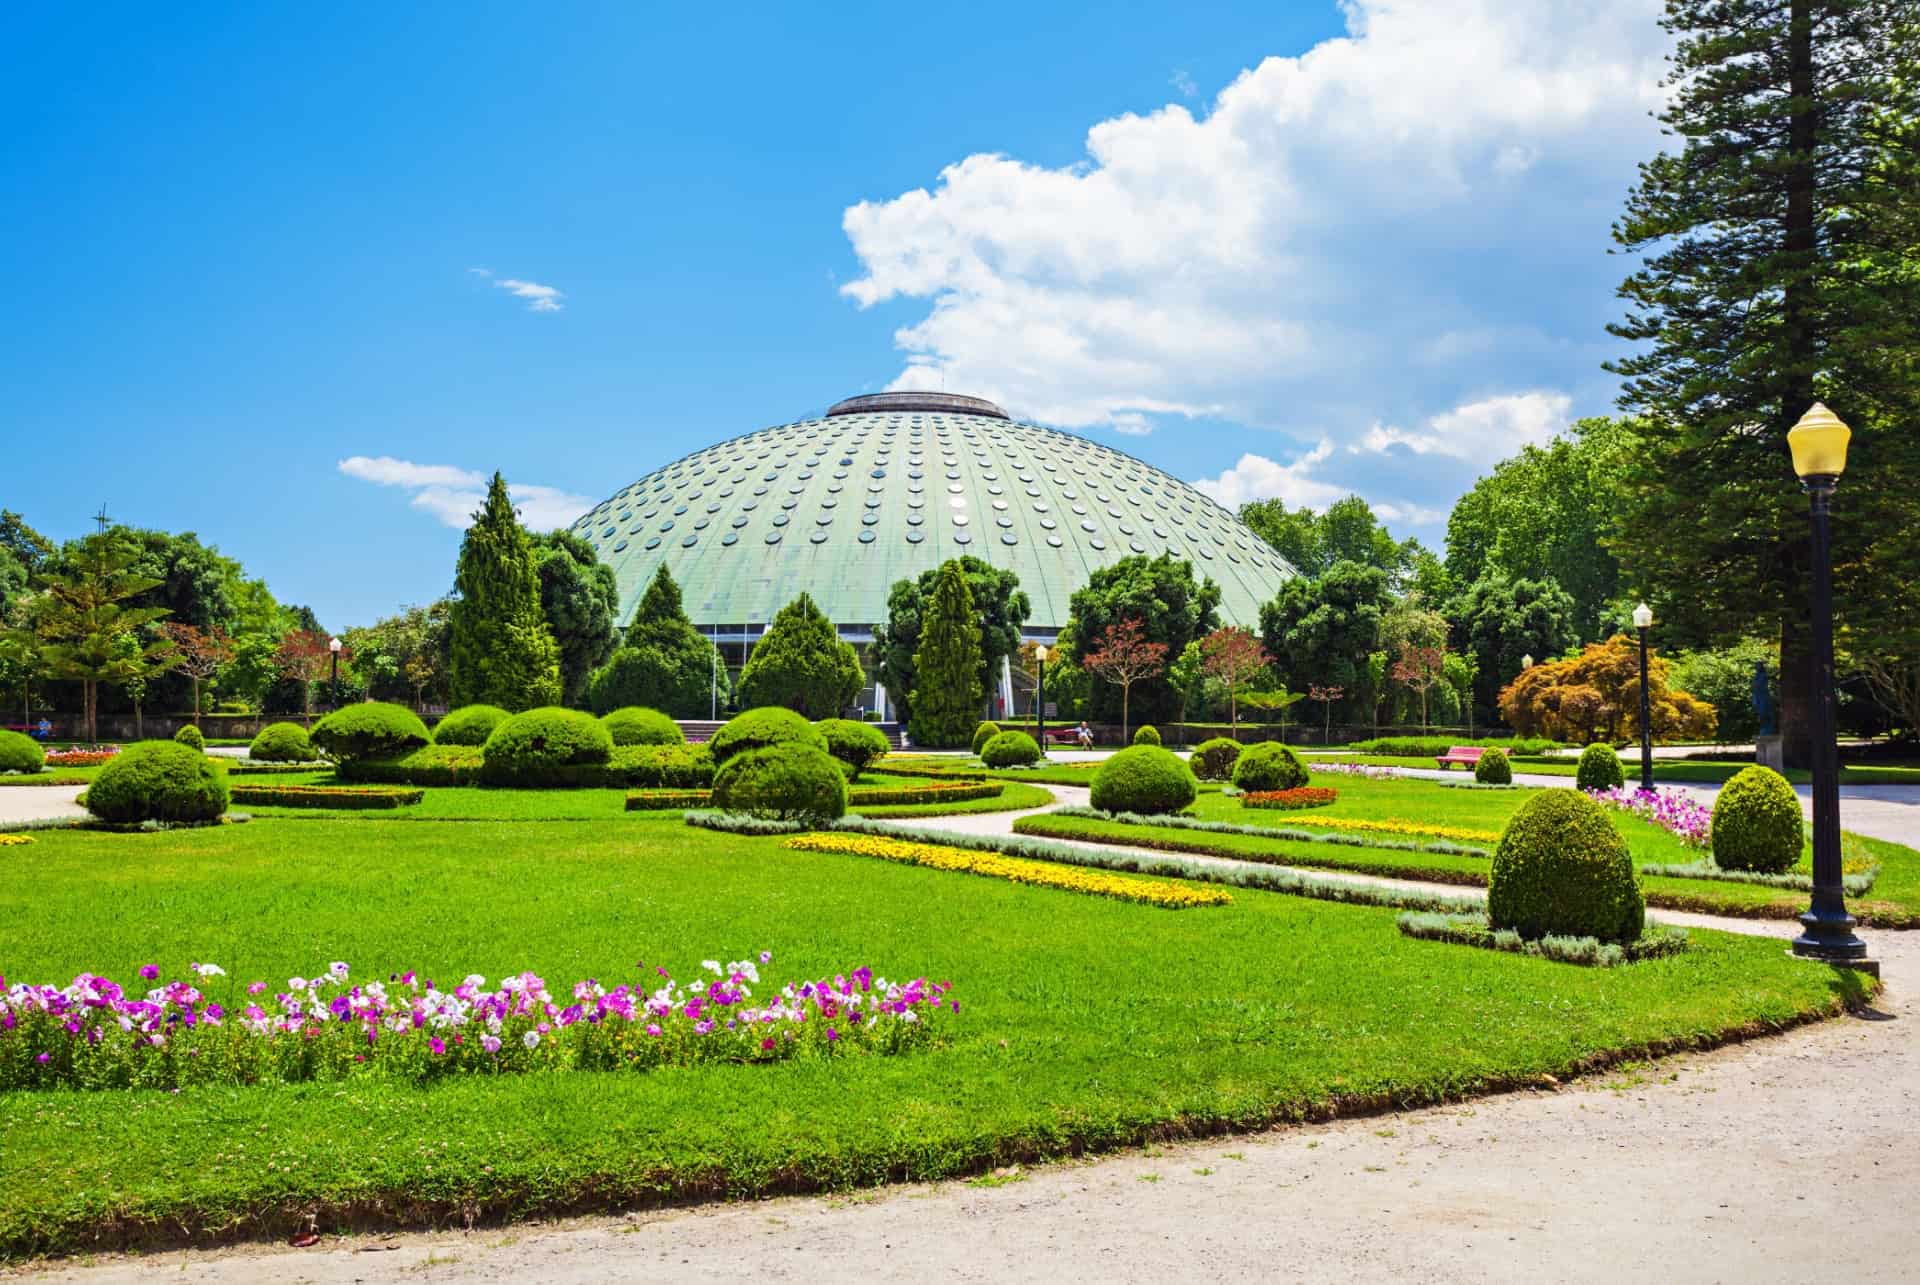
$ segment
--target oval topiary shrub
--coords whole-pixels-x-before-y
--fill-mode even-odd
[[[1625,943],[1639,938],[1644,928],[1644,901],[1626,841],[1615,828],[1603,806],[1576,790],[1548,789],[1528,800],[1513,815],[1490,862],[1487,903],[1490,925],[1495,929],[1512,929],[1528,940],[1548,935],[1585,936]]]
[[[85,805],[94,816],[112,823],[134,823],[150,820],[178,823],[215,821],[228,809],[229,793],[224,771],[204,753],[172,741],[147,741],[127,747],[106,764],[85,793]]]
[[[778,744],[797,744],[825,751],[826,739],[814,725],[801,715],[784,707],[767,706],[748,710],[738,715],[719,728],[708,743],[717,767],[737,754]]]
[[[1479,783],[1504,785],[1512,783],[1512,771],[1510,762],[1504,750],[1497,748],[1488,748],[1482,753],[1475,766],[1474,779]]]
[[[1189,764],[1197,778],[1204,781],[1223,781],[1231,779],[1242,748],[1237,741],[1224,737],[1216,737],[1201,743],[1192,753]]]
[[[971,752],[977,756],[980,755],[987,742],[1000,733],[1002,729],[994,722],[986,721],[978,724],[971,738]]]
[[[264,727],[249,745],[248,758],[269,762],[308,762],[319,757],[305,728],[292,722],[277,722]]]
[[[1038,762],[1042,756],[1040,748],[1030,735],[1022,731],[1008,730],[994,735],[982,747],[979,756],[987,766],[997,768],[1028,766]]]
[[[1132,740],[1133,745],[1150,745],[1157,746],[1162,744],[1162,739],[1156,728],[1151,725],[1143,725],[1135,731]]]
[[[1609,790],[1623,787],[1625,782],[1624,769],[1618,754],[1611,744],[1597,742],[1587,746],[1579,756],[1576,779],[1579,790]]]
[[[1715,863],[1725,869],[1775,874],[1790,871],[1801,857],[1804,829],[1798,796],[1783,776],[1769,768],[1757,764],[1743,769],[1724,785],[1715,800],[1711,816],[1711,849]]]
[[[1192,803],[1197,795],[1197,783],[1185,762],[1171,752],[1158,746],[1136,745],[1111,755],[1093,776],[1091,798],[1092,806],[1105,811],[1148,813],[1176,812]]]
[[[30,737],[17,732],[0,729],[0,772],[38,773],[44,769],[44,748]]]
[[[198,751],[205,752],[205,740],[200,728],[189,723],[177,730],[172,739],[176,743],[184,745]]]
[[[715,774],[711,797],[714,807],[773,819],[818,822],[843,817],[847,806],[847,781],[839,761],[822,750],[805,744],[785,743],[733,754]]]
[[[434,744],[454,746],[482,746],[497,727],[511,716],[510,711],[491,704],[472,704],[450,711],[433,729]]]
[[[383,702],[367,702],[345,706],[329,714],[317,723],[310,734],[312,743],[338,761],[395,757],[429,743],[430,737],[425,725],[414,712],[400,705]]]
[[[677,722],[663,712],[640,706],[628,706],[603,715],[600,720],[607,730],[615,746],[634,745],[672,745],[685,743],[685,735]]]
[[[1280,742],[1260,742],[1243,749],[1232,771],[1232,783],[1243,792],[1263,792],[1298,788],[1308,783],[1308,772],[1298,755]]]
[[[513,715],[495,729],[483,749],[482,779],[493,785],[544,784],[553,769],[608,764],[615,747],[607,728],[597,719],[583,711],[548,705]]]
[[[854,780],[870,765],[887,754],[891,748],[890,742],[878,729],[860,721],[834,718],[819,721],[814,726],[824,739],[827,752],[844,766],[848,780]]]

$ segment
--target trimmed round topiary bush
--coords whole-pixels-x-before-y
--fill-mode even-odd
[[[1231,779],[1242,748],[1238,742],[1227,737],[1216,737],[1203,742],[1193,751],[1188,763],[1197,778],[1204,781],[1225,781]]]
[[[548,705],[516,714],[497,726],[483,748],[482,778],[492,784],[513,784],[523,776],[530,785],[552,769],[607,764],[613,755],[614,741],[602,722],[583,711]]]
[[[817,728],[803,716],[785,707],[765,706],[743,712],[719,728],[708,743],[717,767],[738,754],[779,744],[795,744],[826,751],[826,740]]]
[[[988,721],[978,724],[971,738],[971,752],[976,756],[980,755],[987,742],[1000,733],[1002,729],[996,723]]]
[[[1620,788],[1626,783],[1624,769],[1618,754],[1611,744],[1597,742],[1587,746],[1579,756],[1576,779],[1579,790],[1604,790]]]
[[[1774,874],[1787,872],[1797,864],[1802,853],[1804,828],[1799,800],[1791,785],[1779,773],[1758,764],[1744,768],[1724,785],[1715,800],[1711,815],[1711,849],[1715,863],[1724,869]]]
[[[997,768],[1029,766],[1040,761],[1042,754],[1038,745],[1030,735],[1017,729],[1000,732],[987,740],[978,755],[987,766]]]
[[[192,724],[186,724],[176,731],[172,739],[176,743],[184,745],[198,751],[205,752],[205,740],[200,728]]]
[[[107,822],[128,824],[151,820],[174,823],[214,822],[228,809],[229,793],[224,771],[203,752],[173,741],[147,741],[127,747],[104,766],[85,793],[85,805],[93,815]]]
[[[1240,754],[1231,774],[1234,786],[1244,792],[1265,792],[1298,788],[1308,783],[1308,771],[1296,753],[1282,743],[1268,741],[1248,746]]]
[[[1474,778],[1478,783],[1503,785],[1512,783],[1512,771],[1510,762],[1505,751],[1499,748],[1488,748],[1482,754],[1475,765]]]
[[[41,745],[28,736],[8,730],[0,730],[0,773],[13,772],[33,774],[42,771],[44,767],[44,751]]]
[[[422,720],[411,710],[399,705],[385,702],[367,702],[346,706],[325,716],[310,732],[311,742],[337,761],[396,757],[429,743],[430,736]]]
[[[316,760],[319,756],[306,729],[297,723],[277,722],[264,727],[251,742],[248,753],[250,759],[266,762],[304,762]]]
[[[603,715],[600,720],[607,730],[615,746],[632,745],[673,745],[686,743],[684,732],[672,718],[657,710],[639,706],[628,706]]]
[[[1147,745],[1158,746],[1162,744],[1162,739],[1156,728],[1151,725],[1143,725],[1133,733],[1132,741],[1133,745]]]
[[[806,744],[783,743],[731,755],[715,775],[711,798],[714,807],[773,819],[818,822],[843,817],[847,806],[847,781],[839,761],[824,751]]]
[[[482,746],[497,727],[511,717],[510,711],[496,705],[484,704],[472,704],[450,711],[433,729],[434,744],[453,746]]]
[[[1197,783],[1186,763],[1170,751],[1157,746],[1135,745],[1112,755],[1094,774],[1091,795],[1092,806],[1105,811],[1147,813],[1176,812],[1190,805],[1197,795]]]
[[[1528,940],[1550,935],[1593,937],[1603,941],[1628,942],[1639,939],[1644,927],[1644,901],[1626,841],[1615,828],[1603,806],[1576,790],[1548,789],[1528,800],[1512,817],[1490,862],[1487,903],[1490,925],[1495,929],[1512,929]]]
[[[827,752],[842,764],[849,780],[856,780],[865,769],[890,751],[890,742],[878,729],[860,721],[834,718],[820,721],[814,725],[824,739]]]

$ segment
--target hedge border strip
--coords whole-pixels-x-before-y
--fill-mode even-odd
[[[1396,926],[1402,936],[1535,957],[1568,964],[1592,967],[1615,967],[1673,956],[1690,949],[1690,938],[1685,929],[1663,925],[1649,925],[1646,934],[1634,943],[1603,942],[1594,937],[1548,935],[1534,941],[1508,929],[1493,930],[1486,913],[1442,914],[1427,912],[1406,912],[1397,917]]]
[[[1083,805],[1067,805],[1048,811],[1047,816],[1105,821],[1123,825],[1163,827],[1264,838],[1433,854],[1488,858],[1491,854],[1485,849],[1444,841],[1422,842],[1365,838],[1357,835],[1251,825],[1170,814],[1145,814],[1126,812],[1109,812]]]
[[[232,802],[261,806],[350,810],[392,809],[421,803],[425,793],[424,789],[393,786],[330,787],[313,785],[257,785],[240,784],[229,787]]]

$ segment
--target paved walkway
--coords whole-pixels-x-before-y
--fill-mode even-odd
[[[22,821],[56,819],[66,817],[84,817],[88,813],[73,801],[85,786],[0,786],[0,828]]]

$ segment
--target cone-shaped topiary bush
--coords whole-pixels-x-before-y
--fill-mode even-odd
[[[1491,860],[1487,904],[1492,928],[1513,930],[1529,940],[1548,935],[1585,936],[1620,942],[1638,940],[1644,928],[1644,902],[1627,844],[1602,806],[1576,790],[1548,789],[1529,800],[1513,815]]]
[[[396,757],[430,742],[430,737],[425,725],[414,712],[400,705],[382,702],[368,702],[346,706],[322,718],[310,733],[311,742],[337,761]]]
[[[854,646],[840,640],[834,626],[808,594],[803,593],[776,613],[765,634],[751,651],[736,686],[740,702],[751,707],[783,706],[807,716],[836,716],[857,700],[865,678]]]
[[[1134,732],[1132,744],[1158,746],[1162,744],[1162,740],[1156,728],[1151,725],[1143,725]]]
[[[44,749],[31,738],[18,732],[0,730],[0,772],[38,773],[44,769]]]
[[[995,768],[1031,765],[1039,761],[1042,756],[1039,746],[1027,733],[1015,730],[998,732],[986,742],[978,755],[986,765]]]
[[[1623,787],[1625,780],[1624,769],[1618,754],[1610,744],[1597,742],[1587,746],[1579,756],[1576,779],[1579,790],[1605,790]]]
[[[261,729],[249,746],[248,758],[266,762],[305,762],[319,759],[319,754],[313,744],[306,728],[292,722],[276,722]]]
[[[1779,773],[1758,764],[1744,768],[1724,785],[1714,802],[1711,818],[1711,849],[1715,863],[1724,869],[1776,874],[1792,870],[1802,854],[1804,828],[1799,800],[1793,788]]]
[[[669,745],[685,743],[685,736],[678,723],[662,712],[644,707],[632,706],[612,711],[601,718],[615,745]]]
[[[230,798],[224,770],[203,752],[173,741],[148,741],[129,746],[106,764],[86,792],[86,807],[96,818],[115,823],[135,823],[149,820],[179,823],[216,821],[226,810]]]
[[[1197,778],[1206,781],[1223,781],[1231,779],[1236,764],[1241,754],[1241,747],[1238,742],[1226,737],[1216,737],[1201,743],[1192,753],[1189,764]]]
[[[1233,784],[1243,792],[1262,792],[1297,788],[1308,784],[1308,772],[1296,753],[1280,742],[1259,742],[1244,749],[1235,763],[1232,776]]]
[[[607,764],[615,747],[606,726],[586,712],[548,705],[514,715],[494,729],[483,749],[482,780],[495,785],[545,785],[554,769]]]
[[[1184,761],[1170,751],[1157,746],[1135,745],[1112,755],[1094,775],[1091,794],[1092,806],[1101,810],[1146,813],[1176,812],[1190,805],[1196,797],[1197,787],[1194,777]]]
[[[190,723],[179,728],[172,738],[174,742],[187,746],[195,750],[205,752],[205,740],[200,728]]]
[[[1507,754],[1501,748],[1489,748],[1484,751],[1475,765],[1474,776],[1476,781],[1485,784],[1512,784],[1512,770]]]
[[[976,727],[971,738],[971,751],[977,756],[981,753],[986,743],[1002,730],[996,723],[989,721],[982,721]]]
[[[808,745],[787,742],[732,755],[715,775],[711,801],[719,809],[775,819],[817,822],[844,816],[847,804],[847,781],[839,762],[824,751]]]
[[[814,725],[824,739],[827,752],[844,765],[849,780],[856,780],[862,771],[889,752],[891,746],[885,735],[876,728],[859,721],[843,719],[825,719]]]
[[[783,707],[770,706],[746,710],[719,728],[708,743],[717,767],[737,754],[778,744],[798,744],[825,751],[827,742],[821,732],[803,716]]]
[[[451,711],[433,729],[434,743],[439,745],[482,746],[498,725],[511,716],[509,711],[497,705],[485,704],[470,704]]]

